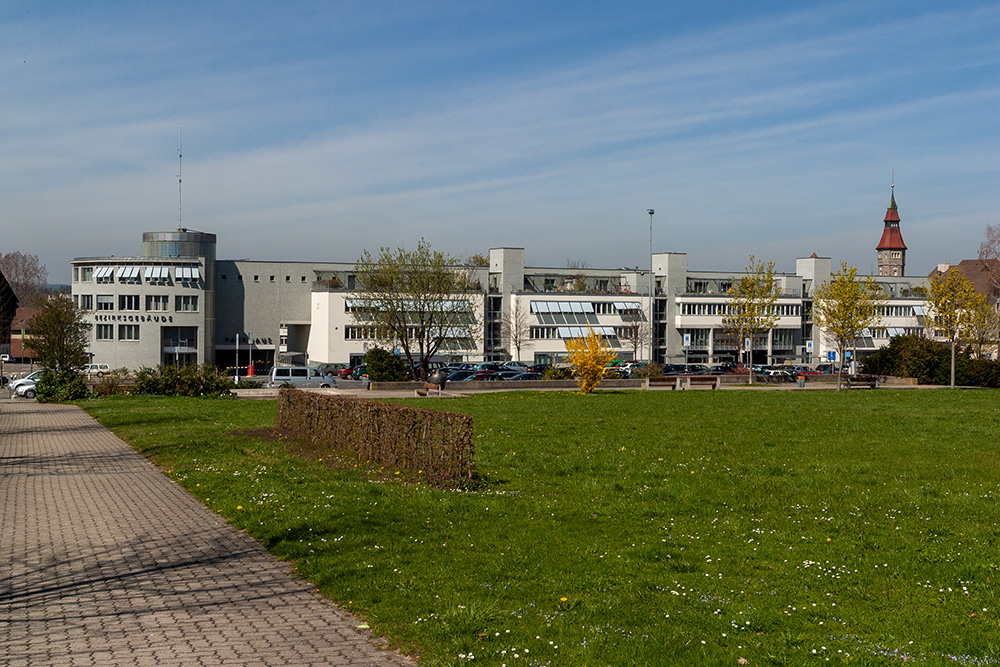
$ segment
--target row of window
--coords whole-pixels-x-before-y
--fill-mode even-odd
[[[117,327],[117,341],[140,341],[140,324],[95,324],[95,340],[100,341],[116,341],[116,325]],[[162,329],[164,346],[169,348],[176,347],[195,347],[197,343],[197,327],[166,327]]]
[[[181,266],[177,267],[159,266],[142,267],[136,266],[99,266],[95,267],[73,267],[73,282],[95,282],[99,284],[112,284],[116,281],[123,284],[140,284],[145,283],[157,285],[170,285],[174,283],[189,286],[197,286],[201,280],[200,268],[192,266]]]
[[[97,295],[95,300],[94,295],[74,295],[73,299],[76,306],[82,310],[116,311],[116,300],[114,295]],[[145,312],[170,312],[171,303],[169,295],[145,295]],[[174,295],[174,312],[198,312],[199,306],[199,295]],[[117,297],[117,310],[125,312],[139,312],[141,308],[141,295],[130,295],[124,294]]]
[[[133,324],[119,324],[117,339],[121,341],[139,341],[139,325]],[[95,327],[95,338],[99,341],[110,341],[115,340],[115,324],[97,324]]]
[[[261,275],[253,275],[253,282],[257,283],[261,282]],[[275,275],[269,275],[269,283],[276,283],[277,280]],[[292,281],[290,274],[283,277],[285,283],[291,283]],[[220,274],[220,281],[227,281],[228,277],[227,274]],[[307,277],[303,275],[304,276],[300,276],[300,283],[307,283]],[[236,279],[239,281],[243,281],[243,274],[237,274]]]
[[[730,302],[716,303],[683,302],[679,304],[680,310],[680,315],[697,315],[724,316],[729,314]],[[801,304],[775,304],[772,308],[772,314],[781,317],[797,317],[801,315]]]

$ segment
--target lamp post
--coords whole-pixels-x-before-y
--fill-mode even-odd
[[[654,361],[653,349],[654,333],[655,328],[653,319],[654,307],[653,278],[653,252],[652,248],[653,230],[653,221],[654,209],[646,209],[650,219],[650,233],[649,238],[650,260],[650,268],[648,280],[649,288],[649,316],[648,325],[649,347],[649,362],[651,365]]]

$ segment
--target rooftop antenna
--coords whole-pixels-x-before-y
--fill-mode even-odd
[[[178,172],[178,230],[182,230],[182,180],[181,176],[182,172],[182,123],[179,121],[179,135],[178,158],[179,163]]]

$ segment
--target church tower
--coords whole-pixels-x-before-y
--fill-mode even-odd
[[[885,225],[881,239],[877,247],[878,259],[878,276],[904,276],[906,247],[901,234],[899,226],[900,220],[894,196],[894,183],[891,198],[884,221]]]

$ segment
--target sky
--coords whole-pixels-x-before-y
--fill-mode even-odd
[[[0,250],[38,254],[52,282],[68,282],[73,257],[139,255],[142,232],[185,228],[216,233],[219,259],[355,261],[365,249],[412,247],[423,237],[433,248],[461,258],[496,247],[524,247],[531,266],[565,266],[569,260],[601,268],[649,265],[651,207],[654,252],[686,252],[691,270],[741,271],[752,255],[792,272],[795,258],[816,254],[872,272],[892,183],[907,251],[907,275],[925,275],[937,264],[976,256],[987,225],[1000,224],[1000,8],[996,0],[813,2],[746,1],[514,2],[453,0],[276,2],[0,0]]]

